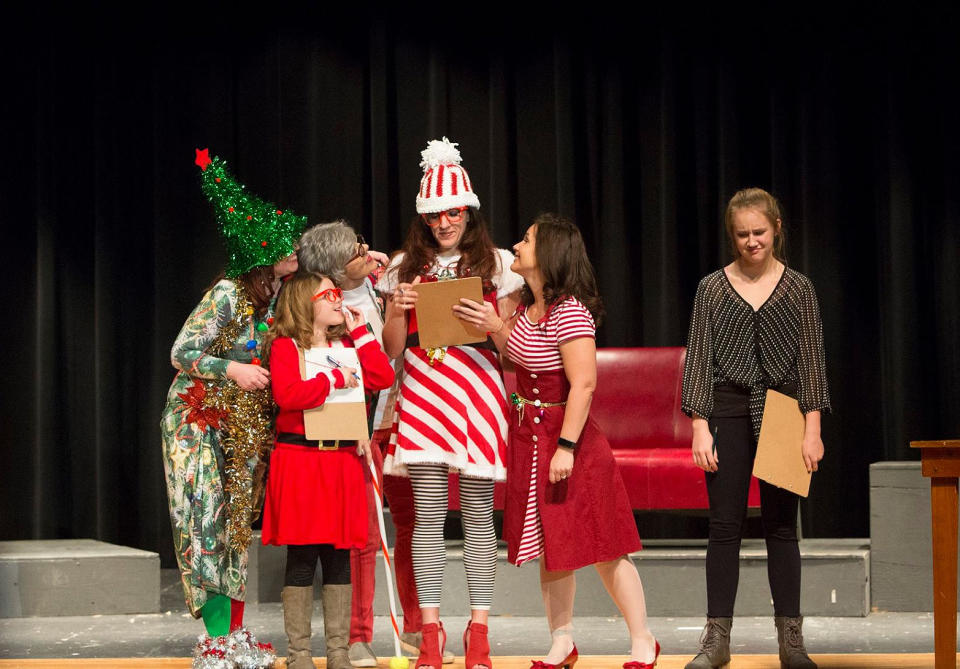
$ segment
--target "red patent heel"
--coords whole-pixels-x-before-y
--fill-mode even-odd
[[[446,634],[441,622],[437,623],[427,623],[422,625],[422,638],[417,661],[415,665],[416,668],[427,666],[437,669],[441,669],[442,665],[442,655],[446,640]]]
[[[572,650],[564,660],[557,664],[551,664],[538,660],[532,661],[531,669],[572,669],[578,660],[579,656],[576,646],[574,645]]]
[[[488,626],[470,621],[463,635],[463,643],[465,651],[465,669],[474,669],[479,666],[488,669],[492,669],[488,636]]]
[[[661,650],[659,642],[655,640],[655,657],[652,663],[643,663],[636,661],[631,661],[624,664],[622,669],[654,669],[657,663]]]

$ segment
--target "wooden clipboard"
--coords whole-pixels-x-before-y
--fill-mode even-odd
[[[460,298],[466,298],[479,302],[483,301],[481,277],[464,278],[418,284],[415,289],[418,293],[418,299],[415,307],[420,347],[433,348],[482,342],[487,339],[486,333],[456,317],[451,307],[460,304]]]
[[[316,408],[303,411],[306,438],[313,440],[325,440],[338,439],[351,440],[355,439],[364,440],[371,438],[368,428],[366,406],[364,401],[343,403],[326,403]],[[306,362],[303,350],[297,345],[301,379],[306,380]]]
[[[753,471],[753,475],[773,485],[790,491],[802,497],[808,497],[811,474],[807,470],[802,457],[802,442],[806,423],[797,400],[768,388]]]

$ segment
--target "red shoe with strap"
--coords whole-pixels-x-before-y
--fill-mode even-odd
[[[463,643],[465,651],[465,669],[474,669],[481,667],[492,669],[492,663],[490,657],[490,649],[488,637],[488,626],[471,621],[469,621],[463,636]]]
[[[655,640],[655,656],[652,663],[644,663],[637,661],[630,661],[624,664],[623,665],[623,669],[654,669],[657,663],[661,650],[659,642]]]
[[[531,668],[529,669],[572,669],[578,660],[579,656],[576,646],[574,645],[573,649],[566,658],[557,664],[551,664],[538,660],[532,661]]]
[[[424,623],[421,630],[422,638],[419,650],[419,656],[415,665],[416,668],[427,666],[437,669],[441,669],[442,665],[442,656],[446,640],[446,633],[441,622],[437,623]]]

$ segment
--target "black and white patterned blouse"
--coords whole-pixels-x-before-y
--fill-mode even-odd
[[[802,413],[816,411],[829,412],[831,407],[824,361],[822,326],[816,294],[809,278],[785,266],[780,280],[765,303],[757,311],[733,288],[723,268],[702,278],[696,293],[689,331],[682,390],[682,410],[688,415],[694,413],[709,419],[714,413],[715,388],[730,388],[749,395],[748,409],[755,437],[759,435],[767,387],[779,389],[797,398]]]

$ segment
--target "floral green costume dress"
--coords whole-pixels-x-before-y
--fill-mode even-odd
[[[194,617],[198,617],[210,591],[238,600],[245,600],[250,521],[263,478],[263,445],[256,445],[261,434],[268,442],[272,439],[272,405],[268,390],[245,393],[226,377],[228,362],[252,363],[258,356],[272,307],[262,319],[257,318],[238,285],[226,278],[213,286],[190,314],[172,347],[171,362],[178,371],[169,390],[161,422],[163,459],[175,550],[187,604]],[[243,429],[255,435],[253,453],[229,446],[234,440],[230,429]],[[245,403],[236,401],[239,394],[250,400]]]

